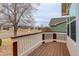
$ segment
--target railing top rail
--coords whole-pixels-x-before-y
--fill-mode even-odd
[[[66,34],[68,33],[58,32],[48,31],[50,32],[42,32],[45,33],[53,33],[62,34]]]
[[[32,33],[21,35],[15,36],[17,37],[12,37],[10,38],[14,39],[22,37],[34,35],[42,33],[43,34],[44,34],[48,33],[46,34],[50,33],[54,34],[53,33],[61,34],[65,34],[67,33],[56,32],[50,31],[48,32],[38,32]]]
[[[10,37],[13,39],[22,37],[27,36],[38,34],[43,33],[41,32],[37,32],[35,33],[31,33],[23,35],[21,35],[14,37]]]

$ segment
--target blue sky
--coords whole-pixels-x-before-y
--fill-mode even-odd
[[[35,19],[36,25],[37,26],[42,26],[40,25],[47,26],[51,18],[57,17],[61,16],[61,4],[59,3],[60,4],[47,3],[42,3],[44,4],[40,4],[39,8],[38,6],[38,11],[37,11],[34,13],[33,14]]]

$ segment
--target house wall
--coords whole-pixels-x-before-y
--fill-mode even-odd
[[[69,52],[71,56],[75,56],[79,55],[77,49],[77,45],[71,38],[67,36],[67,45]]]
[[[64,22],[55,26],[50,26],[51,30],[54,32],[61,32],[65,33],[66,31],[66,22]]]
[[[76,42],[74,42],[68,35],[67,38],[67,46],[69,50],[71,56],[79,56],[79,4],[76,4],[75,8],[76,6]],[[71,32],[70,30],[69,33]]]
[[[79,4],[75,4],[77,5],[77,10],[76,14],[77,12],[76,19],[76,36],[77,46],[77,51],[79,56]]]

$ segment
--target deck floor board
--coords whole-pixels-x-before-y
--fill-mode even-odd
[[[29,54],[29,56],[70,56],[68,49],[65,43],[55,42],[51,42],[49,43],[45,43],[43,44],[32,52],[32,53]]]

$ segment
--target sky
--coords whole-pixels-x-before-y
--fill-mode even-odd
[[[61,16],[61,4],[60,3],[56,4],[58,3],[54,4],[56,3],[41,3],[39,7],[38,5],[38,10],[35,12],[33,14],[35,22],[35,26],[43,26],[41,25],[46,26],[48,26],[49,22],[51,19],[52,18]],[[21,22],[21,24],[22,24],[22,23]]]
[[[38,5],[38,10],[34,13],[33,13],[36,24],[34,25],[38,26],[42,26],[40,25],[47,26],[48,26],[49,22],[51,19],[52,18],[61,16],[61,4],[59,3],[60,4],[47,3],[43,3],[42,5],[41,3],[39,7]]]
[[[76,14],[76,7],[75,3],[73,3],[70,8],[70,13],[69,11],[70,16],[75,16]]]

